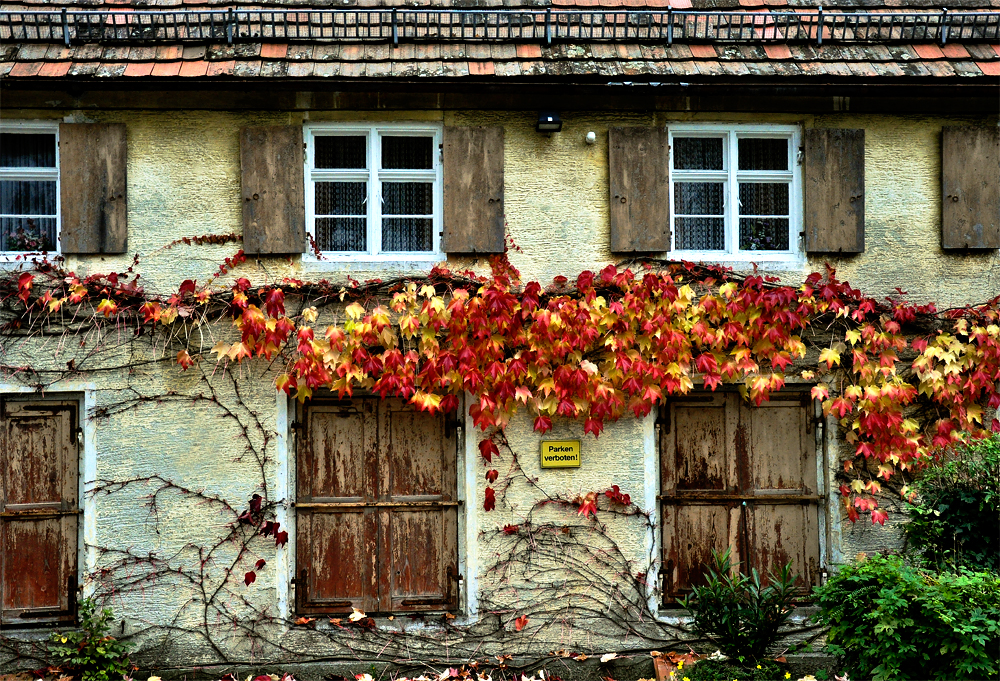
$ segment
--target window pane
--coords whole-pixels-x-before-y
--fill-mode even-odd
[[[740,215],[778,215],[783,216],[789,214],[789,185],[785,183],[740,183],[739,188]]]
[[[723,138],[717,138],[673,137],[673,152],[674,168],[680,170],[723,170]]]
[[[382,222],[382,251],[432,251],[432,220],[424,218],[384,218]]]
[[[366,136],[318,136],[314,138],[316,146],[315,163],[315,168],[348,169],[363,169],[367,167],[366,152]]]
[[[679,215],[722,215],[724,211],[724,183],[708,183],[676,182],[674,186],[674,214]]]
[[[382,169],[432,169],[433,137],[414,137],[382,136]]]
[[[317,245],[321,251],[367,251],[366,219],[362,218],[316,218],[316,239]]]
[[[674,245],[675,250],[725,250],[724,218],[675,218]]]
[[[55,168],[55,135],[50,133],[30,134],[0,133],[0,167],[26,167],[37,168],[44,167]]]
[[[0,218],[0,251],[54,251],[56,247],[56,218]]]
[[[785,138],[774,139],[764,138],[743,138],[738,140],[739,156],[738,169],[743,170],[788,170],[788,152],[789,140]]]
[[[740,227],[739,246],[740,250],[761,251],[789,251],[789,220],[785,218],[740,218]]]
[[[315,215],[342,215],[365,216],[367,212],[365,204],[367,196],[367,182],[317,182],[315,186]]]
[[[429,215],[433,213],[433,184],[417,182],[383,182],[382,215]]]
[[[27,181],[5,180],[0,182],[0,214],[7,215],[56,215],[56,181]]]

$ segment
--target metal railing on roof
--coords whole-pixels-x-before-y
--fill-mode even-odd
[[[903,12],[719,12],[676,10],[513,10],[384,8],[376,9],[294,10],[263,9],[122,11],[0,11],[0,41],[111,44],[128,43],[363,42],[528,42],[532,43],[615,42],[686,43],[707,42],[759,43],[782,42],[888,43],[903,42],[996,42],[1000,36],[1000,12],[925,11]]]

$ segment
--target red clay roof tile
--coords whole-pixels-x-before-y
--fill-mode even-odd
[[[937,45],[929,44],[915,44],[911,46],[920,58],[927,60],[943,59],[945,56],[941,49]]]
[[[716,51],[714,45],[702,44],[694,44],[690,46],[690,50],[693,56],[700,59],[716,59],[717,57]]]
[[[151,75],[154,67],[154,62],[132,62],[127,65],[123,74],[125,77],[143,77]]]
[[[155,77],[170,77],[179,75],[183,62],[177,61],[171,62],[159,62],[155,64],[151,75]]]
[[[537,59],[541,57],[541,48],[539,45],[527,44],[517,44],[516,49],[517,57],[520,59]]]
[[[485,75],[495,75],[495,67],[493,61],[471,61],[469,64],[469,68],[470,74],[482,76]]]
[[[984,75],[995,76],[1000,76],[1000,61],[994,61],[990,62],[975,62],[976,64],[981,70]]]
[[[265,43],[261,47],[260,56],[264,59],[282,59],[286,57],[289,48],[288,44]]]
[[[183,62],[178,75],[184,77],[196,77],[205,76],[208,70],[208,62],[201,60],[197,61],[189,61]]]
[[[61,61],[59,62],[49,62],[45,63],[38,72],[37,75],[43,77],[62,77],[68,74],[73,62],[65,61]]]
[[[765,44],[763,47],[769,58],[774,60],[785,59],[791,59],[792,55],[789,46],[786,44]]]

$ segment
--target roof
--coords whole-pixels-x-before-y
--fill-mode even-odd
[[[1000,83],[1000,0],[966,0],[959,11],[943,11],[938,0],[676,0],[596,0],[555,0],[514,6],[509,0],[415,0],[387,7],[382,0],[339,0],[319,6],[300,0],[266,0],[250,5],[229,5],[216,0],[138,0],[126,2],[24,0],[0,5],[0,76],[9,83],[43,79],[150,81],[277,79],[490,79],[494,81],[566,78],[604,81],[677,79],[694,82],[789,78],[805,81],[940,83]]]

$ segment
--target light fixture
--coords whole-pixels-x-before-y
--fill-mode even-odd
[[[562,122],[557,112],[550,111],[541,111],[536,124],[536,130],[539,132],[544,132],[548,133],[561,131]]]

